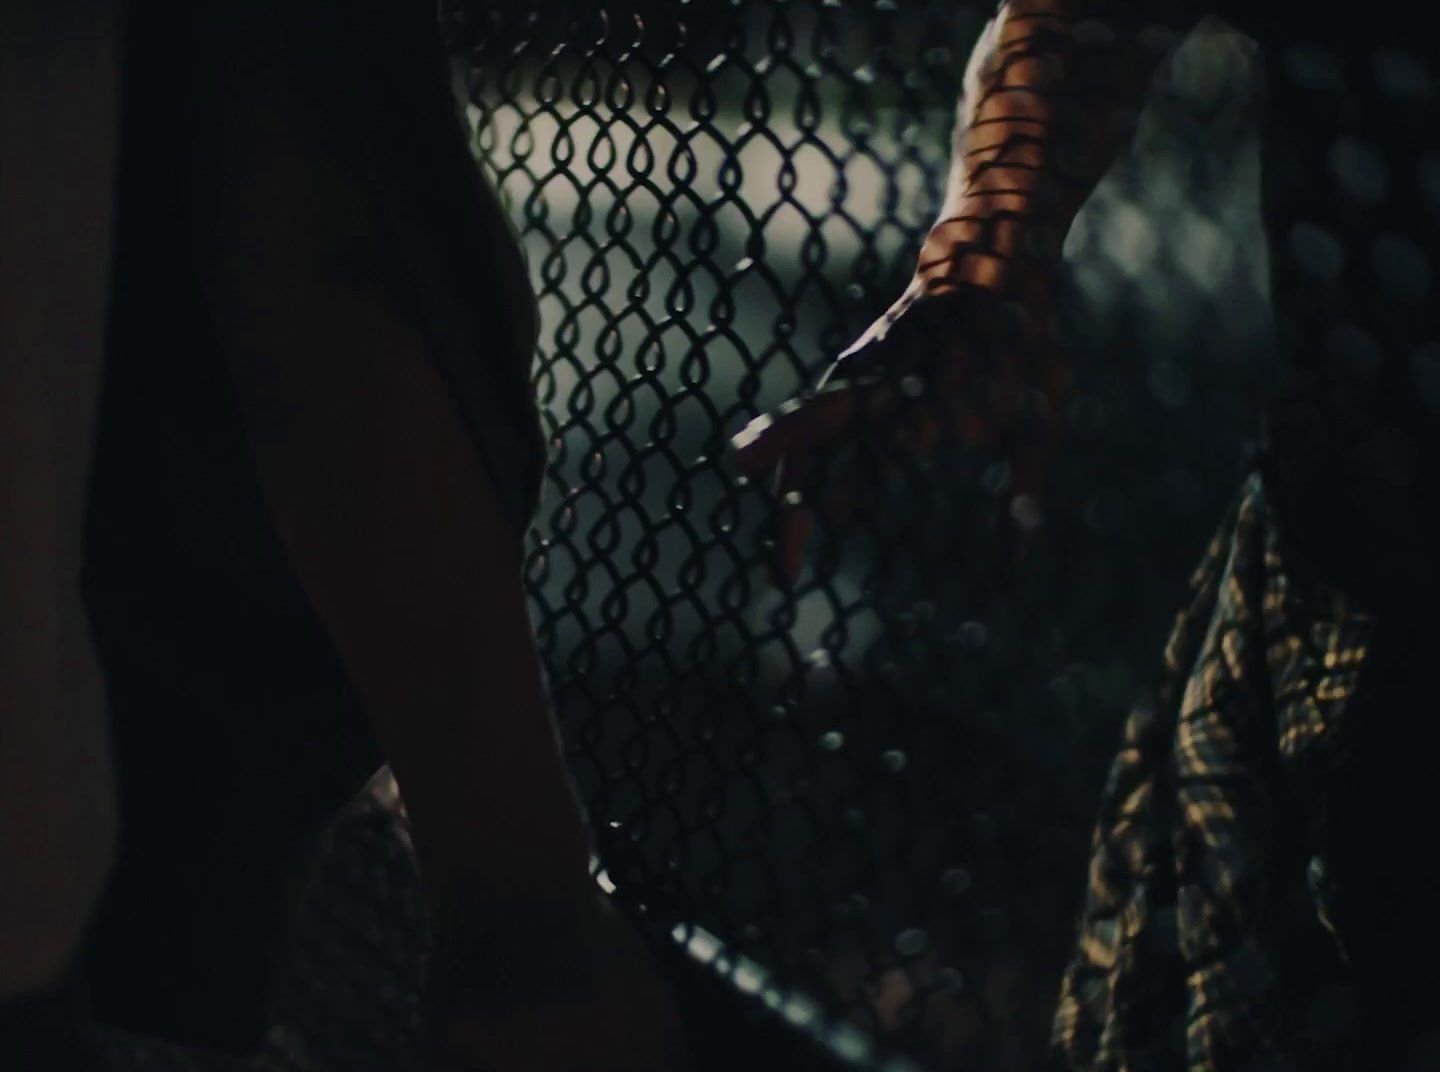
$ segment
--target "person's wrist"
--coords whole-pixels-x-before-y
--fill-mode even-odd
[[[965,202],[951,215],[931,227],[917,259],[914,287],[928,294],[969,286],[984,288],[1001,296],[1038,308],[1053,307],[1063,261],[1064,228],[1047,223],[1047,217],[1031,209],[1031,198],[1021,198],[1013,204],[992,198],[980,198]]]
[[[1004,299],[1018,301],[1033,308],[1048,308],[1055,303],[1060,275],[1059,258],[1021,254],[1000,254],[965,245],[922,253],[915,275],[916,290],[929,294],[939,294],[951,290],[969,287],[987,290]]]
[[[499,921],[512,920],[522,929],[547,923],[557,927],[587,911],[599,891],[590,866],[591,854],[568,848],[540,854],[540,860],[519,858],[507,861],[503,853],[488,854],[477,870],[436,876],[431,893],[431,909],[437,934],[458,942],[499,940],[491,934]]]
[[[436,921],[429,976],[432,1009],[440,1009],[458,1000],[479,997],[491,1002],[523,1001],[539,992],[562,983],[583,989],[595,981],[584,977],[585,960],[576,953],[584,948],[602,910],[600,889],[591,881],[587,888],[547,891],[524,897],[488,897],[477,899],[445,921]]]
[[[432,923],[439,932],[461,934],[483,931],[489,920],[531,904],[552,914],[593,894],[596,887],[591,868],[594,851],[591,831],[557,756],[552,764],[546,756],[539,765],[541,775],[555,779],[550,791],[532,791],[522,817],[503,818],[503,795],[519,796],[520,785],[492,787],[484,799],[428,796],[411,809],[416,849]]]

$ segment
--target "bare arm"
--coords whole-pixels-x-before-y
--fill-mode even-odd
[[[958,282],[984,285],[1018,297],[1048,297],[1067,231],[1085,200],[1131,138],[1154,72],[1205,12],[1200,0],[1137,4],[1114,0],[1006,0],[980,39],[970,61],[956,127],[950,177],[941,218],[932,229],[918,259],[917,278],[930,291]]]
[[[439,931],[430,973],[432,1045],[440,1068],[572,1072],[597,1067],[653,1072],[678,1068],[679,1032],[665,987],[637,933],[604,902],[589,872],[591,843],[544,694],[522,578],[522,541],[428,347],[427,325],[396,286],[396,258],[379,225],[373,191],[334,125],[338,117],[298,83],[303,65],[284,61],[288,27],[251,8],[209,53],[224,58],[221,114],[214,126],[224,164],[201,212],[213,231],[201,252],[201,276],[231,370],[266,498],[289,559],[367,709],[409,812],[424,885]],[[515,329],[531,312],[517,303],[471,356],[477,362],[514,361],[529,332]],[[490,255],[507,264],[520,261],[498,211]]]
[[[795,577],[818,508],[835,525],[866,500],[866,473],[829,474],[830,488],[809,487],[826,453],[856,438],[863,415],[867,442],[889,441],[877,467],[882,471],[906,455],[930,450],[945,437],[1008,447],[1014,475],[1009,509],[999,524],[1014,549],[1021,550],[1039,521],[1044,477],[1059,437],[1061,404],[1069,386],[1069,368],[1056,343],[1054,299],[1065,235],[1083,203],[1132,135],[1153,73],[1204,12],[1201,0],[1176,0],[1132,6],[1123,0],[1005,0],[972,52],[954,134],[951,168],[942,213],[923,244],[911,283],[897,302],[833,363],[817,391],[756,419],[733,439],[738,467],[748,473],[775,472],[780,505],[778,572]],[[926,385],[908,398],[900,388],[913,374]]]
[[[307,95],[300,66],[285,55],[297,30],[284,20],[258,13],[241,17],[209,51],[221,59],[220,168],[200,211],[214,237],[201,248],[201,275],[238,392],[267,501],[298,577],[332,639],[370,715],[410,812],[428,891],[448,930],[492,917],[486,906],[578,897],[588,890],[589,839],[547,711],[522,588],[520,535],[508,518],[434,361],[423,328],[395,285],[393,256],[381,234],[371,191],[343,144],[332,102]],[[477,361],[508,361],[513,331],[497,323],[492,352],[474,355]]]

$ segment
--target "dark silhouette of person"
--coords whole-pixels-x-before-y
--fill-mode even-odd
[[[73,993],[104,1026],[242,1053],[264,1027],[266,985],[309,849],[333,813],[386,761],[403,792],[437,941],[428,994],[430,1046],[438,1068],[673,1069],[685,1061],[669,994],[641,940],[591,879],[591,842],[555,735],[527,617],[520,554],[545,455],[527,371],[537,329],[534,301],[516,239],[468,153],[431,4],[171,3],[6,4],[3,49],[4,380],[3,575],[0,886],[0,1061],[7,1069],[87,1067]],[[84,610],[111,707],[107,721]]]

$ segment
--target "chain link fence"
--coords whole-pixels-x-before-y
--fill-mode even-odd
[[[976,523],[1008,489],[1003,456],[949,451],[877,488],[867,522],[817,534],[812,564],[792,586],[767,581],[775,506],[768,488],[737,477],[728,437],[815,378],[902,290],[943,193],[960,76],[990,7],[968,2],[745,0],[558,5],[448,0],[443,13],[477,154],[510,213],[527,252],[543,324],[533,377],[547,425],[551,465],[525,562],[537,634],[574,772],[594,822],[607,883],[641,924],[747,1007],[763,1011],[833,1066],[934,1070],[1031,1068],[1044,1044],[1083,886],[1090,824],[1123,714],[1146,689],[1189,570],[1238,484],[1276,362],[1260,201],[1256,46],[1218,21],[1203,24],[1160,73],[1134,143],[1088,202],[1067,242],[1063,324],[1077,379],[1045,528],[1018,579],[1006,581]],[[394,793],[381,786],[336,829],[311,897],[266,1068],[329,1068],[359,1048],[399,1069],[414,1059],[425,931]],[[142,1067],[191,1067],[153,1052]]]
[[[1120,715],[1145,683],[1188,566],[1234,485],[1268,368],[1252,59],[1247,41],[1215,24],[1189,42],[1161,79],[1135,148],[1092,199],[1069,241],[1068,319],[1080,381],[1052,526],[1017,586],[1000,587],[973,518],[1006,488],[1002,457],[951,456],[890,483],[870,525],[820,535],[814,568],[783,591],[766,584],[773,506],[766,489],[738,479],[726,454],[729,435],[809,382],[901,291],[942,196],[961,72],[988,12],[978,4],[733,3],[728,5],[455,6],[451,29],[462,44],[477,152],[511,212],[529,255],[544,326],[534,378],[547,418],[552,465],[527,564],[535,622],[575,772],[599,833],[607,872],[636,913],[698,947],[723,946],[722,970],[797,1021],[843,1025],[831,1047],[859,1065],[900,1053],[932,1069],[1022,1064],[1042,1040],[1082,883],[1089,819]]]

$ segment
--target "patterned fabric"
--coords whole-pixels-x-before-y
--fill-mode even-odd
[[[286,959],[269,1009],[269,1028],[256,1054],[244,1057],[186,1047],[156,1039],[112,1032],[104,1038],[106,1072],[417,1072],[422,1067],[421,994],[431,936],[406,816],[395,783],[386,769],[335,820],[318,851],[293,926]]]
[[[1132,712],[1107,785],[1096,831],[1076,952],[1063,980],[1053,1039],[1056,1067],[1094,1072],[1133,1072],[1312,1069],[1295,1016],[1293,988],[1282,985],[1286,891],[1299,882],[1308,886],[1312,913],[1334,934],[1324,835],[1326,778],[1342,760],[1337,733],[1365,662],[1374,620],[1322,592],[1300,593],[1288,573],[1280,534],[1259,475],[1250,479],[1192,579],[1192,596],[1169,638],[1155,704]]]

